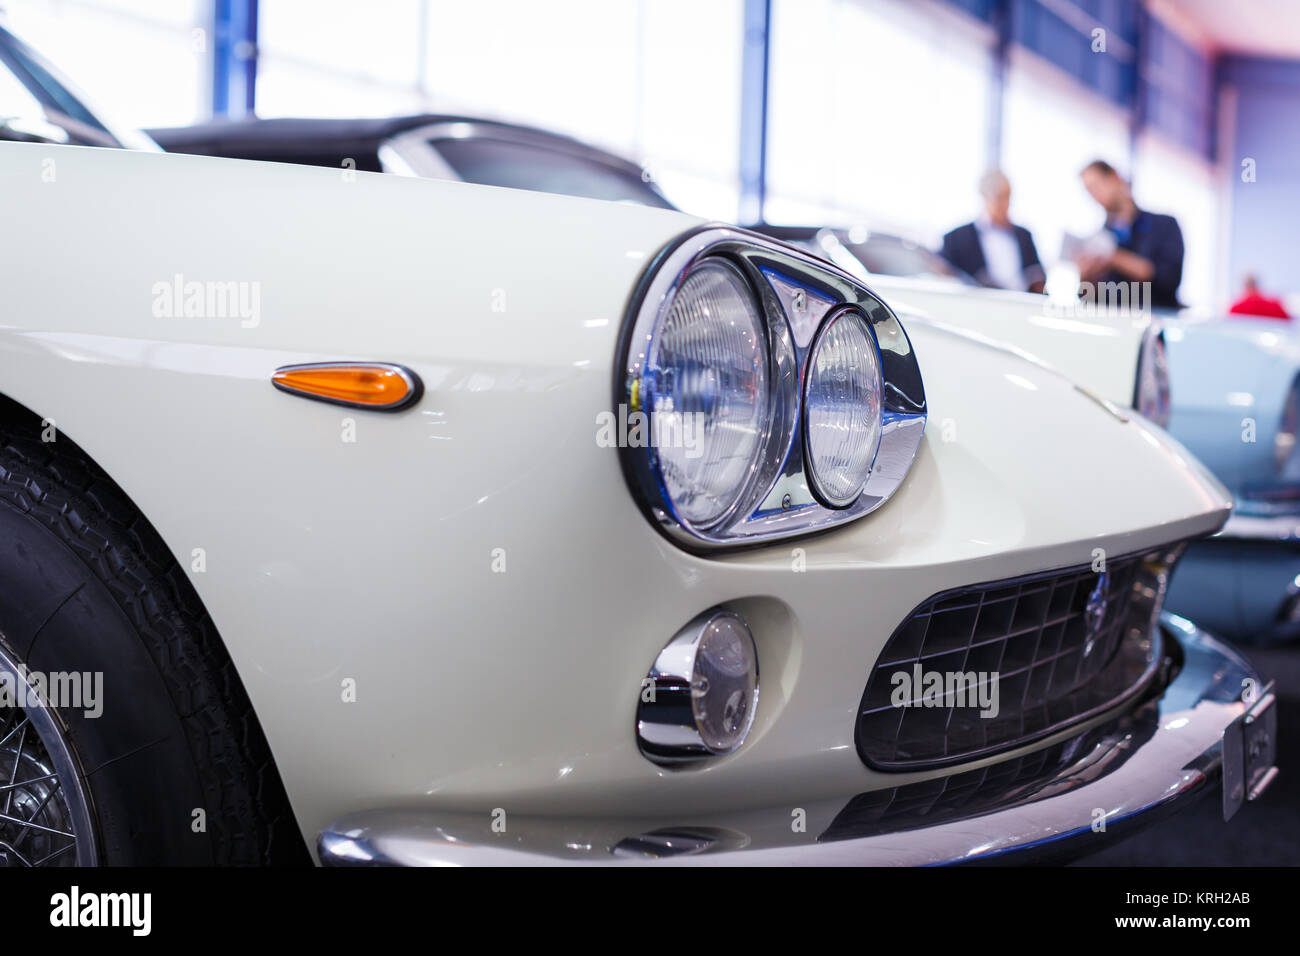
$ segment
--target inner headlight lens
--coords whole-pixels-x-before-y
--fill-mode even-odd
[[[879,446],[882,429],[882,378],[879,351],[863,314],[848,309],[833,317],[814,342],[807,377],[805,427],[810,473],[816,492],[830,505],[847,508],[859,496],[867,480]]]
[[[1156,335],[1142,351],[1140,360],[1137,410],[1142,416],[1164,428],[1169,426],[1171,410],[1170,383],[1166,347],[1163,335]]]
[[[743,494],[762,449],[769,404],[768,363],[764,325],[757,301],[739,270],[723,260],[713,259],[696,266],[682,281],[652,341],[646,367],[646,405],[651,414],[651,437],[666,492],[682,520],[706,528],[724,518]]]

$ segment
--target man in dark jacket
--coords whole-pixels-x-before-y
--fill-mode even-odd
[[[1005,176],[998,170],[991,170],[980,179],[980,192],[984,202],[984,212],[976,221],[956,228],[944,236],[941,254],[947,261],[985,286],[1042,293],[1045,282],[1045,274],[1029,231],[1011,222],[1009,218],[1011,187]]]
[[[1081,281],[1095,284],[1132,282],[1150,283],[1150,306],[1167,308],[1182,308],[1177,296],[1183,268],[1184,247],[1181,231],[1174,217],[1140,209],[1133,200],[1130,186],[1111,165],[1101,160],[1095,160],[1082,170],[1081,177],[1089,193],[1106,211],[1106,229],[1115,239],[1116,247],[1108,254],[1086,256],[1078,262]]]

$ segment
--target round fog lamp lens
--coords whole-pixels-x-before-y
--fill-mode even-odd
[[[697,648],[691,680],[691,703],[697,729],[704,744],[711,752],[719,754],[730,753],[739,747],[746,737],[754,719],[758,688],[757,658],[752,637],[743,622],[731,615],[718,615],[706,625]]]

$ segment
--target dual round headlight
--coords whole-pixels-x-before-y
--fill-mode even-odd
[[[802,394],[780,394],[778,390],[799,391],[800,374],[781,376],[773,355],[778,339],[769,332],[769,320],[748,278],[731,261],[717,255],[700,260],[681,279],[650,338],[638,398],[650,415],[659,481],[677,519],[692,528],[707,531],[747,517],[765,488],[756,486],[761,475],[773,476],[789,453],[788,440],[801,431],[806,471],[813,494],[826,506],[839,510],[853,504],[866,486],[882,436],[882,385],[880,352],[870,323],[860,310],[848,306],[828,314],[802,360]],[[801,428],[780,435],[778,409],[802,409]]]

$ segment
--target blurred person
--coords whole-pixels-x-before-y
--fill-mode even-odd
[[[975,221],[958,227],[945,235],[940,253],[945,260],[986,286],[1020,291],[1043,292],[1045,284],[1045,274],[1029,231],[1009,220],[1011,189],[1009,181],[1001,171],[994,169],[984,174],[979,183],[979,191],[984,203],[984,211]]]
[[[1095,284],[1133,282],[1150,283],[1150,306],[1177,309],[1182,307],[1177,297],[1183,269],[1184,247],[1181,231],[1174,217],[1139,209],[1132,197],[1130,184],[1105,160],[1094,160],[1080,172],[1084,187],[1106,212],[1105,232],[1114,238],[1114,248],[1105,253],[1085,253],[1078,261],[1081,281]]]
[[[1265,295],[1259,290],[1257,276],[1248,273],[1244,278],[1242,295],[1229,308],[1230,313],[1260,317],[1283,319],[1290,319],[1290,315],[1278,298]]]

